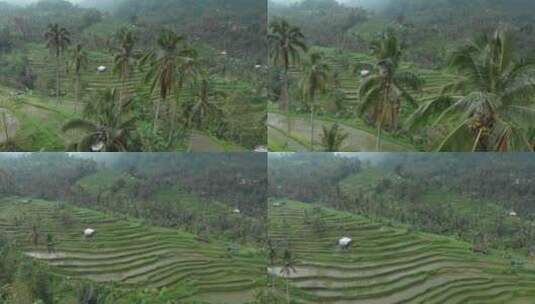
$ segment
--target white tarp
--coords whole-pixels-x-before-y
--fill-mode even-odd
[[[97,69],[98,72],[102,73],[107,71],[107,67],[105,66],[99,66]]]
[[[361,70],[360,75],[363,77],[367,77],[370,73],[370,71],[368,70]]]
[[[352,242],[352,239],[347,237],[345,237],[341,238],[338,242],[339,246],[346,247]]]
[[[90,228],[88,228],[84,230],[84,236],[89,237],[93,236],[95,234],[95,230]]]

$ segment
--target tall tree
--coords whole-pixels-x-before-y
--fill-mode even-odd
[[[392,29],[389,29],[381,34],[379,38],[372,43],[372,52],[377,59],[376,68],[376,73],[365,78],[362,82],[359,88],[359,94],[360,102],[357,111],[360,116],[370,114],[377,128],[377,141],[376,150],[381,151],[381,140],[383,128],[388,127],[390,130],[397,131],[399,127],[399,118],[402,99],[416,107],[417,103],[407,90],[408,89],[419,90],[422,85],[422,80],[412,73],[407,71],[403,72],[398,71],[400,61],[402,53],[402,48],[395,33]]]
[[[335,124],[330,128],[323,126],[323,133],[321,139],[322,144],[325,152],[340,152],[343,146],[344,142],[350,134],[343,132],[340,128],[338,124]]]
[[[412,129],[429,123],[432,118],[436,118],[433,126],[443,123],[454,126],[440,143],[437,150],[442,151],[486,151],[533,150],[526,135],[535,118],[534,98],[535,94],[535,60],[526,58],[518,59],[509,30],[505,27],[500,27],[491,35],[483,34],[453,52],[449,63],[462,74],[461,80],[446,86],[442,95],[421,105],[411,116],[407,123],[408,127]],[[470,88],[470,92],[465,94],[465,88]]]
[[[192,85],[192,101],[187,110],[186,110],[188,122],[188,126],[194,127],[199,129],[203,127],[208,120],[215,121],[223,119],[224,115],[221,104],[222,100],[226,97],[225,93],[214,88],[213,81],[209,76],[205,75],[200,77],[196,83]]]
[[[121,107],[117,101],[118,97],[115,89],[101,92],[95,103],[88,103],[84,111],[88,119],[74,119],[67,122],[62,128],[64,132],[76,129],[86,131],[86,135],[77,143],[76,143],[68,150],[84,152],[121,152],[128,151],[128,143],[133,127],[133,120],[126,115],[124,108],[129,105],[129,100]]]
[[[70,37],[70,32],[63,27],[61,27],[57,24],[49,24],[48,30],[45,34],[45,38],[47,41],[47,47],[54,55],[56,59],[56,95],[58,103],[60,102],[60,81],[61,59],[65,50],[71,42]]]
[[[131,74],[131,70],[136,63],[136,56],[134,52],[134,48],[137,41],[137,37],[136,37],[134,32],[126,28],[121,28],[117,34],[117,38],[120,42],[120,47],[114,58],[114,66],[113,70],[114,74],[118,75],[119,79],[121,82],[121,89],[120,96],[118,100],[121,107],[124,100],[127,96],[127,89],[126,84],[128,81]]]
[[[83,69],[87,68],[88,62],[88,57],[87,53],[83,48],[82,44],[77,44],[75,48],[71,51],[71,66],[73,67],[75,75],[75,92],[76,104],[78,104],[80,100],[81,73]]]
[[[283,274],[286,281],[286,291],[287,303],[290,304],[289,282],[289,279],[292,273],[297,273],[297,271],[295,267],[295,262],[296,264],[295,258],[288,248],[284,250],[283,259],[283,265],[280,271],[281,274]]]
[[[291,131],[290,111],[289,88],[289,73],[290,65],[300,62],[301,52],[307,52],[307,47],[304,40],[304,36],[299,28],[291,25],[285,20],[277,20],[272,22],[269,26],[268,40],[270,44],[270,57],[274,64],[281,66],[283,70],[282,79],[282,85],[279,104],[280,108],[286,110],[287,118],[287,134],[290,135]]]
[[[310,108],[310,121],[311,125],[310,140],[310,146],[312,151],[314,151],[314,130],[315,108],[317,93],[321,93],[325,92],[328,76],[329,67],[325,62],[322,53],[314,52],[310,54],[308,62],[305,63],[304,74],[301,86],[303,97],[309,102]]]
[[[151,94],[159,85],[159,95],[160,99],[158,99],[155,106],[153,127],[153,131],[157,132],[161,103],[167,104],[167,99],[172,93],[175,86],[180,78],[179,73],[181,65],[186,61],[192,60],[196,56],[196,52],[187,46],[179,47],[179,44],[184,44],[185,38],[177,34],[171,30],[166,29],[162,31],[158,39],[157,43],[159,50],[148,52],[141,61],[141,67],[148,63],[150,67],[146,75],[146,81],[151,82]]]

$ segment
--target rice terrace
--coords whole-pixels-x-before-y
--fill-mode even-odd
[[[533,205],[526,201],[525,191],[533,181],[524,167],[533,168],[534,162],[529,156],[468,155],[348,153],[344,154],[308,153],[290,154],[282,153],[269,155],[268,256],[270,283],[278,298],[290,303],[368,303],[388,304],[401,303],[533,303],[535,298],[535,234],[533,228]],[[495,167],[489,171],[485,165],[494,160]],[[484,171],[486,176],[485,185],[479,179]],[[498,185],[515,185],[498,190]],[[458,174],[464,177],[460,180],[451,177]]]
[[[265,155],[259,153],[237,154],[133,154],[127,153],[73,154],[53,153],[13,154],[0,154],[0,263],[0,304],[66,303],[88,304],[135,303],[212,303],[216,304],[259,303],[266,287],[266,260],[264,251],[266,210],[265,199]]]

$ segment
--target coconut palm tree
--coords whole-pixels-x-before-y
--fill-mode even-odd
[[[291,25],[285,20],[277,20],[272,22],[269,26],[268,40],[270,44],[270,57],[273,63],[282,67],[284,73],[281,75],[282,81],[282,85],[279,104],[280,108],[286,110],[287,118],[287,134],[291,134],[290,110],[288,73],[291,64],[297,64],[300,60],[301,52],[307,52],[307,47],[304,40],[304,36],[299,28]]]
[[[114,89],[101,92],[95,103],[87,103],[84,113],[87,119],[74,119],[67,122],[62,129],[64,133],[71,130],[82,130],[87,133],[79,142],[74,144],[70,149],[74,151],[89,152],[120,152],[127,151],[128,140],[133,126],[134,119],[127,118],[124,112],[124,108],[129,105],[129,100],[121,107],[117,101],[117,91]]]
[[[179,48],[179,44],[183,43],[185,38],[170,30],[163,30],[159,37],[157,42],[159,50],[155,52],[153,51],[149,52],[142,58],[141,63],[142,68],[147,62],[150,66],[145,78],[147,82],[151,82],[151,87],[150,92],[153,93],[157,86],[159,86],[159,95],[160,99],[157,100],[155,108],[153,127],[154,132],[156,132],[160,113],[161,102],[166,103],[174,88],[180,78],[179,74],[180,68],[184,62],[191,61],[196,56],[196,52],[190,48],[186,46]]]
[[[114,58],[114,64],[113,73],[118,75],[119,79],[121,82],[121,91],[119,101],[121,105],[123,102],[123,98],[126,98],[127,91],[126,87],[126,83],[127,83],[131,74],[132,69],[136,64],[137,57],[134,52],[134,48],[137,41],[137,37],[136,37],[134,32],[126,28],[121,28],[117,34],[117,38],[120,42],[120,47]]]
[[[344,142],[350,134],[341,131],[338,124],[334,124],[330,129],[323,125],[323,134],[321,138],[322,145],[326,152],[337,152],[341,151]]]
[[[310,122],[311,124],[310,141],[311,150],[314,151],[314,126],[315,106],[317,93],[324,93],[327,83],[329,67],[325,62],[323,58],[323,54],[318,52],[314,52],[309,55],[309,59],[304,68],[304,74],[301,85],[303,97],[310,103]]]
[[[88,57],[87,53],[83,48],[82,44],[77,44],[75,48],[71,51],[71,66],[73,67],[75,74],[75,93],[76,103],[78,105],[80,98],[81,74],[82,70],[86,68],[88,64]]]
[[[58,103],[60,102],[60,76],[61,62],[61,58],[65,50],[71,42],[70,37],[70,33],[66,28],[60,27],[57,23],[55,24],[49,24],[48,29],[44,36],[47,41],[47,47],[54,55],[56,59],[56,95]]]
[[[295,262],[296,264],[295,258],[289,250],[290,249],[286,249],[284,250],[283,259],[283,265],[280,271],[280,272],[284,277],[286,281],[286,292],[287,302],[288,304],[290,303],[289,282],[289,278],[292,273],[297,273],[297,271],[295,267]]]
[[[204,74],[196,83],[192,85],[192,95],[191,103],[188,103],[187,108],[185,111],[187,118],[187,126],[201,129],[208,119],[212,121],[221,120],[224,115],[221,105],[221,101],[227,96],[224,92],[214,89],[212,80]]]
[[[502,26],[491,35],[483,34],[451,53],[450,64],[462,74],[461,80],[446,86],[442,95],[421,105],[411,116],[406,126],[413,129],[426,124],[435,117],[434,127],[441,123],[452,128],[438,146],[438,151],[490,151],[533,150],[526,136],[535,119],[535,110],[533,106],[535,94],[535,59],[520,59],[515,55],[513,41],[507,28]],[[470,92],[465,92],[468,87]]]
[[[416,107],[417,103],[407,90],[410,89],[416,90],[420,89],[423,83],[416,75],[410,72],[402,72],[398,71],[399,64],[402,53],[402,48],[393,30],[389,29],[380,35],[380,37],[372,43],[372,52],[377,59],[376,68],[376,73],[365,78],[362,82],[359,88],[359,95],[360,101],[357,111],[359,116],[370,114],[377,128],[377,141],[376,150],[381,151],[381,138],[383,128],[387,127],[391,130],[396,131],[399,127],[399,118],[402,99]]]

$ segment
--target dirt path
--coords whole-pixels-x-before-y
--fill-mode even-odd
[[[349,134],[349,136],[344,143],[343,151],[360,152],[376,152],[376,136],[365,131],[344,125],[340,125],[343,131]],[[292,130],[291,136],[305,140],[309,139],[311,126],[309,120],[293,117],[295,118],[291,118]],[[286,130],[287,121],[284,115],[273,113],[269,113],[268,118],[268,125],[282,130]],[[323,126],[330,128],[334,123],[321,120],[316,120],[315,125],[316,130],[314,140],[317,149],[318,150]],[[382,143],[382,151],[390,151],[394,152],[403,151],[407,151],[408,149],[398,144],[383,140]]]
[[[269,140],[277,143],[277,144],[284,145],[287,140],[288,144],[288,145],[287,149],[294,152],[304,152],[309,151],[309,149],[300,143],[290,138],[287,138],[284,133],[268,125],[268,138]]]
[[[225,152],[225,149],[217,141],[210,137],[198,131],[193,131],[191,135],[190,143],[188,151],[193,152]]]

